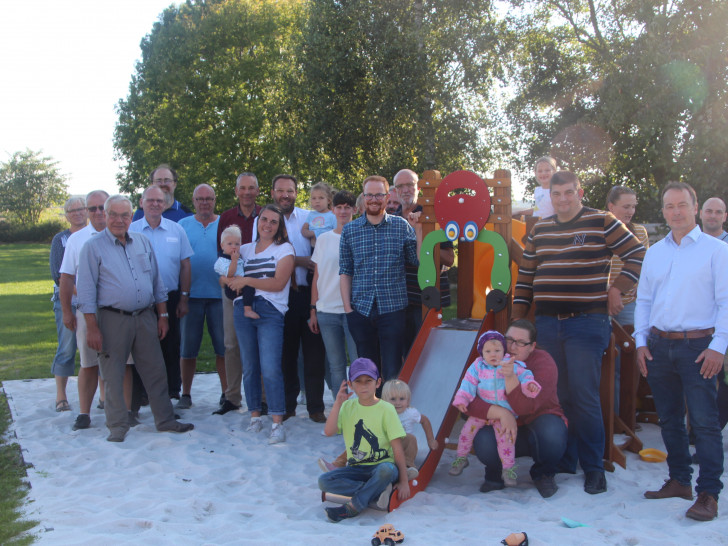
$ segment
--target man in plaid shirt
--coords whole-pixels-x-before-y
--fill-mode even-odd
[[[386,213],[386,206],[389,196],[389,185],[385,178],[378,176],[366,177],[363,185],[365,214],[343,227],[340,245],[340,276],[341,292],[349,328],[357,347],[358,356],[371,359],[380,367],[384,381],[397,377],[402,364],[402,358],[407,301],[405,264],[419,266],[418,255],[422,237],[421,226],[418,222],[419,213],[413,213],[406,219]]]

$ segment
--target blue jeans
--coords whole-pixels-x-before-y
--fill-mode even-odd
[[[56,376],[65,377],[74,376],[76,350],[77,348],[76,335],[75,331],[69,329],[64,326],[61,305],[56,291],[53,298],[53,309],[56,323],[58,344],[56,353],[51,368],[51,373]],[[71,309],[74,317],[76,314],[76,306],[72,304]]]
[[[696,489],[698,493],[705,491],[717,497],[723,485],[721,479],[723,468],[723,442],[718,420],[717,395],[717,378],[705,379],[699,373],[702,363],[694,363],[697,356],[710,345],[711,336],[697,339],[668,340],[650,333],[647,341],[653,360],[647,362],[647,380],[652,391],[663,439],[668,455],[669,476],[684,485],[691,484],[692,471],[688,437],[685,422],[685,404],[687,403],[691,428],[695,435],[695,446],[700,469]]]
[[[577,456],[584,472],[603,471],[603,460],[605,445],[605,433],[601,410],[600,395],[601,367],[603,353],[608,344],[611,333],[610,318],[605,314],[584,314],[561,320],[554,316],[536,315],[537,345],[549,353],[557,364],[558,372],[557,392],[560,403],[569,422],[569,436],[566,452],[562,461],[562,468],[571,471],[576,470]]]
[[[318,312],[316,314],[320,331],[326,349],[327,361],[329,367],[331,391],[337,393],[343,381],[347,380],[347,363],[356,359],[357,355],[355,344],[347,325],[346,314]],[[347,357],[347,348],[348,349],[349,361]]]
[[[188,313],[180,320],[181,338],[181,358],[190,359],[197,358],[201,344],[204,324],[207,320],[207,328],[210,336],[214,351],[217,356],[224,356],[225,352],[222,302],[221,298],[190,298],[188,302]]]
[[[402,357],[403,349],[406,308],[389,313],[379,314],[375,306],[370,317],[366,317],[355,310],[346,315],[349,329],[356,344],[358,357],[368,358],[375,362],[380,368],[383,382],[397,378],[403,362]]]
[[[398,480],[399,475],[397,466],[389,461],[377,464],[367,465],[362,464],[343,467],[323,474],[318,479],[319,488],[323,491],[352,497],[351,503],[358,512],[362,511],[372,500],[376,500],[388,485]]]
[[[234,306],[234,323],[239,345],[243,369],[243,383],[247,407],[250,412],[260,412],[262,407],[261,374],[264,383],[269,411],[270,415],[283,415],[285,410],[283,378],[281,363],[284,317],[272,304],[260,296],[256,296],[252,306],[254,311],[260,315],[260,319],[251,319],[244,316],[243,301],[235,301]]]
[[[533,458],[534,463],[529,471],[533,481],[545,476],[554,476],[557,472],[558,467],[566,448],[568,434],[566,425],[560,416],[550,414],[545,414],[538,417],[532,422],[527,425],[519,426],[515,449],[515,457],[528,456]],[[476,434],[473,445],[477,457],[485,466],[485,481],[502,483],[502,463],[498,455],[496,438],[492,426],[486,425]]]

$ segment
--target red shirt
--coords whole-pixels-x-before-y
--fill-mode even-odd
[[[221,254],[220,237],[221,233],[228,227],[232,225],[236,225],[240,228],[242,236],[241,244],[246,244],[253,241],[253,225],[256,218],[260,214],[261,206],[255,205],[254,210],[249,217],[244,216],[241,211],[239,205],[236,206],[222,213],[219,219],[217,237],[217,242],[218,254]]]
[[[526,366],[534,375],[535,379],[542,387],[541,392],[534,398],[526,397],[519,388],[513,389],[506,397],[514,412],[518,417],[517,422],[518,426],[528,424],[541,415],[548,414],[558,415],[568,424],[558,399],[557,390],[558,371],[555,362],[548,352],[536,348],[525,362]],[[468,405],[468,415],[487,420],[487,413],[492,405],[477,397]]]

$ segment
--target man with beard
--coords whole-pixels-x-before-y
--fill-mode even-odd
[[[421,225],[417,223],[417,214],[411,214],[407,220],[386,213],[389,188],[387,180],[380,176],[368,176],[363,183],[365,214],[343,227],[340,246],[340,281],[342,298],[349,328],[356,344],[358,356],[371,359],[381,367],[381,376],[386,381],[397,377],[402,364],[407,296],[405,277],[405,264],[419,266],[418,255],[422,234]]]

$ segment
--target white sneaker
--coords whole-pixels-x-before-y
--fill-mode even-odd
[[[419,474],[419,470],[415,467],[408,467],[407,470],[407,475],[408,481],[410,481],[417,478]]]
[[[449,471],[449,475],[457,476],[462,473],[464,468],[468,466],[469,464],[467,457],[457,457],[453,462],[451,467]]]
[[[252,417],[250,423],[245,432],[257,433],[262,430],[263,423],[261,417]]]
[[[286,438],[285,431],[282,425],[283,424],[275,423],[272,426],[271,432],[268,441],[269,444],[274,444],[284,442]]]
[[[337,467],[332,464],[321,457],[317,461],[319,467],[324,473],[332,471],[336,469]]]
[[[391,494],[393,489],[393,485],[389,484],[376,500],[370,501],[369,506],[371,508],[384,511],[387,511],[389,504]]]
[[[298,405],[306,405],[307,401],[306,400],[306,395],[305,391],[300,391],[299,398],[298,396],[297,401]]]

